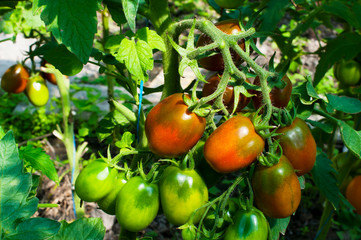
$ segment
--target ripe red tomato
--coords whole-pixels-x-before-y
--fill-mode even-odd
[[[224,64],[223,59],[221,53],[217,54],[199,59],[199,62],[202,67],[208,70],[213,71],[222,71],[224,68]],[[222,31],[227,34],[238,34],[242,32],[242,31],[239,25],[238,20],[232,19],[228,20],[227,20],[216,23],[215,26]],[[199,47],[204,46],[213,42],[210,37],[205,34],[202,34],[199,38],[197,42],[197,47]],[[236,64],[240,63],[240,57],[235,51],[231,49],[231,55],[234,62]],[[240,41],[239,45],[244,51],[245,49],[245,43],[243,39],[242,41]],[[215,52],[219,52],[219,49],[216,49]]]
[[[286,86],[282,89],[275,87],[271,89],[270,95],[271,101],[273,106],[280,108],[284,108],[288,105],[292,91],[292,84],[288,77],[286,76],[285,76],[281,79],[286,82]],[[262,103],[262,95],[260,91],[252,91],[252,93],[256,94],[256,95],[252,97],[253,103],[255,108],[257,109],[261,107]],[[253,84],[258,85],[260,85],[260,80],[258,76],[255,79]]]
[[[279,163],[270,167],[266,167],[261,165],[257,165],[252,178],[252,186],[254,194],[255,205],[267,216],[273,218],[284,218],[293,214],[298,208],[301,198],[301,190],[298,178],[291,164],[285,156],[281,156]]]
[[[192,169],[185,169],[183,170],[174,166],[170,166],[165,169],[162,175],[161,179],[159,183],[161,204],[164,214],[169,222],[177,226],[183,225],[187,222],[194,211],[203,205],[208,202],[208,190],[206,185],[202,179],[196,171]],[[196,213],[193,219],[194,224],[198,223],[204,212],[205,208]]]
[[[355,207],[357,213],[361,215],[361,175],[354,177],[348,185],[346,189],[346,196],[347,200],[351,203],[351,205]]]
[[[3,75],[1,81],[1,86],[4,91],[11,93],[20,93],[24,91],[26,87],[29,77],[29,73],[25,67],[20,64],[16,64],[7,69],[5,73]]]
[[[260,155],[264,148],[265,143],[262,137],[257,134],[250,119],[241,115],[237,115],[229,119],[216,129],[208,138],[205,143],[204,150],[204,156],[207,161],[215,171],[222,173],[227,173],[236,171],[249,165],[256,160],[257,156]]]
[[[57,83],[55,75],[50,73],[41,72],[41,76],[45,79],[49,81],[51,83],[55,85],[57,85]],[[48,63],[47,61],[43,59],[41,62],[41,66],[46,66],[44,65]]]
[[[206,124],[205,118],[199,116],[194,113],[189,111],[188,106],[184,103],[181,92],[167,97],[157,104],[149,113],[145,122],[145,129],[149,144],[149,147],[152,152],[163,157],[176,157],[187,153],[198,141],[202,137]]]
[[[203,90],[202,91],[203,97],[208,96],[215,92],[217,88],[220,81],[220,76],[217,75],[219,74],[216,74],[207,79],[208,83],[204,84]],[[229,112],[233,111],[234,103],[234,93],[233,86],[228,85],[223,95],[223,102],[225,106]],[[240,112],[243,108],[247,106],[250,100],[250,99],[245,96],[242,94],[240,94],[238,105],[236,111],[236,112]],[[213,101],[212,101],[208,103],[213,105],[214,101]]]
[[[313,167],[315,163],[316,157],[316,144],[311,132],[307,125],[303,120],[299,118],[295,118],[292,125],[277,129],[276,133],[282,133],[282,135],[275,137],[280,140],[279,142],[283,149],[283,153],[289,160],[295,169],[298,176],[304,175],[310,171]]]

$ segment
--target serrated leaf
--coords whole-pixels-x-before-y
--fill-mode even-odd
[[[106,38],[105,49],[111,50],[112,54],[113,53],[117,52],[120,47],[120,44],[124,38],[124,35],[113,35]]]
[[[123,62],[130,73],[139,80],[144,80],[144,81],[148,80],[147,70],[151,70],[153,68],[153,64],[152,51],[148,44],[140,39],[136,44],[133,39],[131,40],[124,38],[121,43],[116,58],[118,61]]]
[[[312,83],[308,77],[306,81],[300,85],[294,88],[293,87],[292,94],[295,95],[299,95],[300,100],[303,104],[307,105],[311,105],[312,104],[316,101],[320,99],[320,98],[317,94],[316,90],[313,88]]]
[[[86,240],[90,239],[95,240],[100,240],[104,239],[105,233],[105,228],[100,218],[81,218],[69,224],[64,221],[61,223],[61,227],[57,235],[48,240]]]
[[[329,102],[329,104],[333,109],[347,113],[354,114],[361,112],[361,102],[360,100],[356,98],[352,98],[345,96],[338,96],[330,94],[326,94],[326,96]]]
[[[262,12],[260,18],[262,22],[259,31],[271,31],[276,28],[276,27],[279,22],[283,17],[285,13],[286,7],[291,3],[287,0],[269,0],[267,4],[267,8]]]
[[[17,150],[13,134],[10,130],[0,141],[0,173],[0,224],[2,231],[1,235],[6,239],[32,239],[31,236],[38,236],[33,239],[44,239],[53,235],[58,231],[60,224],[52,220],[39,220],[40,218],[35,220],[29,219],[37,209],[38,199],[34,197],[29,200],[28,196],[30,192],[32,184],[31,185],[32,178],[29,173],[24,173],[21,159],[19,157],[18,148]],[[43,226],[30,227],[34,222],[42,222]],[[19,237],[24,236],[28,235],[30,237],[24,238]],[[40,227],[42,231],[38,231]]]
[[[38,0],[38,4],[33,5],[33,11],[36,12],[41,8],[42,9],[41,18],[44,22],[49,30],[57,40],[59,43],[63,43],[67,48],[77,56],[83,64],[86,64],[89,58],[92,49],[94,36],[97,31],[97,17],[96,12],[98,9],[98,0],[79,0],[75,1],[71,0],[54,0],[50,1],[46,0]]]
[[[321,152],[317,155],[315,164],[311,171],[314,181],[316,185],[321,192],[330,202],[336,209],[339,207],[340,201],[340,192],[339,188],[337,184],[337,172],[332,166],[332,161],[326,157],[328,156],[323,152]]]
[[[357,33],[353,32],[349,32],[347,33],[338,35],[335,39],[329,41],[326,46],[325,51],[320,55],[320,59],[319,63],[316,68],[314,79],[314,87],[318,84],[326,73],[334,64],[342,59],[347,59],[345,60],[353,59],[359,53],[354,49],[358,49],[361,44],[361,35]]]
[[[357,131],[347,124],[346,122],[339,120],[338,123],[340,130],[342,139],[347,148],[352,152],[359,158],[361,158],[361,131]]]
[[[124,14],[130,28],[134,33],[135,31],[136,24],[135,20],[138,8],[139,2],[139,0],[121,0],[122,3]]]
[[[35,148],[31,146],[20,147],[20,155],[23,160],[24,158],[24,161],[29,162],[32,167],[46,175],[49,179],[53,180],[55,183],[59,184],[59,180],[58,175],[53,162],[50,158],[50,156],[46,154],[44,150],[40,148]]]
[[[148,27],[146,27],[137,31],[136,36],[139,39],[144,41],[148,43],[149,46],[153,49],[157,49],[164,52],[166,50],[165,45],[163,40],[155,31],[151,30],[150,31]]]
[[[125,132],[122,136],[121,140],[116,142],[116,146],[119,148],[128,148],[132,146],[130,145],[134,142],[135,136],[129,132]]]
[[[349,6],[343,3],[345,2],[337,1],[330,1],[322,5],[322,8],[327,12],[331,14],[339,17],[343,19],[349,23],[351,25],[359,29],[361,28],[360,7],[360,3],[359,3],[355,1],[351,4],[354,6],[347,7]],[[358,9],[359,11],[356,10]]]
[[[273,219],[275,218],[267,218],[270,226],[270,231],[269,235],[271,240],[278,240],[279,238],[279,236],[280,232],[283,236],[284,235],[288,226],[290,219],[290,217],[286,217],[288,218]]]

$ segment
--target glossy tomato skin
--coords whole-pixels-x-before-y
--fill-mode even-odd
[[[256,168],[252,180],[252,185],[255,203],[258,209],[262,211],[267,216],[273,218],[284,218],[292,215],[298,208],[301,198],[301,190],[299,181],[294,169],[288,159],[284,155],[279,159],[279,163],[270,167],[266,167],[259,164]]]
[[[95,202],[103,198],[113,190],[113,187],[116,181],[117,170],[108,166],[103,160],[95,160],[87,165],[80,173],[77,178],[75,184],[75,190],[77,194],[83,201],[90,202]]]
[[[160,198],[163,211],[168,221],[177,226],[185,224],[196,209],[208,202],[208,190],[203,180],[195,170],[187,169],[182,170],[178,167],[170,166],[164,170],[159,184],[160,190]],[[194,224],[198,223],[205,209],[197,211],[193,219]]]
[[[128,180],[118,194],[116,200],[116,216],[119,223],[121,227],[129,231],[133,232],[137,232],[147,227],[154,219],[157,215],[159,208],[159,189],[157,184],[147,182],[146,180],[139,176],[136,176]]]
[[[243,4],[243,0],[215,0],[215,1],[219,7],[227,9],[235,9],[239,7]]]
[[[27,84],[25,91],[26,95],[31,103],[35,106],[38,107],[45,106],[49,99],[49,91],[44,79],[40,76],[34,76],[36,77],[31,78]]]
[[[335,64],[334,69],[334,74],[337,80],[343,84],[347,86],[353,86],[358,84],[361,78],[361,66],[358,62],[354,60],[350,60],[346,61],[347,60],[343,60],[340,62]]]
[[[111,215],[115,215],[116,202],[116,198],[118,194],[123,187],[127,181],[125,174],[125,172],[119,172],[117,176],[116,175],[116,180],[112,190],[104,197],[101,199],[97,201],[97,203],[100,209],[101,209],[105,212]]]
[[[309,128],[303,120],[299,118],[295,118],[295,119],[291,125],[286,127],[280,128],[275,132],[283,134],[278,136],[279,142],[283,149],[283,153],[289,160],[293,166],[298,176],[301,176],[309,172],[313,167],[315,163],[316,159],[316,154],[317,150],[315,141]]]
[[[29,73],[25,67],[20,64],[16,64],[7,69],[3,75],[1,81],[1,88],[5,91],[11,93],[20,93],[24,91],[26,87],[29,77]]]
[[[149,143],[149,147],[152,152],[163,157],[175,157],[180,156],[188,152],[198,141],[202,137],[206,124],[205,118],[201,117],[189,111],[188,106],[184,103],[181,92],[167,97],[157,104],[149,113],[145,122],[145,129],[147,138]]]
[[[240,209],[235,215],[233,219],[233,223],[227,229],[223,240],[267,240],[268,236],[268,223],[265,217],[262,212],[255,208],[251,208],[246,210]]]
[[[346,197],[347,199],[355,209],[357,213],[361,215],[361,175],[354,177],[348,185],[346,189]]]
[[[238,115],[231,118],[218,127],[208,138],[205,143],[204,150],[204,155],[206,160],[215,171],[222,173],[226,173],[233,172],[248,166],[260,155],[264,148],[265,143],[262,137],[257,134],[250,119],[241,115]]]
[[[208,96],[215,92],[217,88],[220,81],[220,75],[216,74],[207,79],[208,83],[204,84],[202,91],[203,98],[204,97]],[[233,111],[234,103],[234,91],[233,86],[228,85],[223,95],[223,103],[229,112]],[[243,108],[247,106],[250,101],[250,98],[248,98],[242,94],[240,94],[239,99],[238,105],[236,111],[236,112],[240,112]],[[213,101],[212,101],[208,103],[213,105],[214,101]]]
[[[57,83],[55,75],[50,73],[42,72],[41,71],[41,76],[45,79],[51,83],[55,85],[57,85]],[[47,65],[48,63],[47,61],[43,59],[41,62],[41,66],[45,67],[46,63]]]
[[[223,58],[221,54],[222,53],[217,54],[199,59],[199,62],[203,68],[204,68],[211,71],[221,71],[224,69],[224,65]],[[242,32],[242,31],[239,25],[238,20],[232,19],[228,20],[227,20],[216,23],[215,26],[219,29],[225,33],[230,35],[233,34],[238,34]],[[197,47],[199,47],[204,46],[213,42],[210,37],[205,34],[202,34],[199,38],[197,42]],[[232,48],[230,51],[234,63],[236,64],[240,62],[240,57]],[[239,41],[239,45],[244,51],[245,49],[245,44],[244,40]],[[219,52],[218,48],[216,51]]]
[[[292,91],[292,84],[288,77],[284,76],[282,79],[286,84],[287,85],[283,88],[273,87],[270,93],[270,97],[272,105],[279,108],[284,108],[288,105]],[[260,91],[252,91],[252,93],[256,94],[256,95],[252,97],[253,103],[255,108],[257,109],[261,107],[262,103],[262,95]],[[259,86],[260,85],[260,81],[259,77],[255,77],[254,84]]]

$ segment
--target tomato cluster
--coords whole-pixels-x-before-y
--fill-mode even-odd
[[[56,81],[54,75],[43,75],[46,73],[41,73],[41,75],[36,74],[34,75],[30,75],[29,70],[21,64],[15,64],[6,70],[2,77],[1,82],[1,88],[5,91],[9,93],[20,93],[24,92],[28,99],[34,106],[39,107],[44,106],[48,102],[49,98],[49,92],[48,88],[44,79],[51,81]]]

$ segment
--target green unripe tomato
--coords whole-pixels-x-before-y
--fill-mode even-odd
[[[116,181],[112,191],[103,198],[98,201],[97,201],[99,208],[103,210],[105,212],[111,215],[115,215],[116,203],[116,199],[117,195],[127,181],[125,174],[125,172],[122,172],[118,173]]]
[[[361,67],[359,63],[353,60],[347,60],[349,61],[342,60],[341,62],[337,63],[334,67],[334,74],[337,80],[343,84],[347,86],[350,86],[357,85],[361,77]]]
[[[25,92],[29,100],[34,106],[39,107],[43,106],[48,102],[49,98],[49,91],[44,79],[40,76],[35,76],[28,80],[29,81],[26,87]]]
[[[229,9],[235,9],[239,7],[243,4],[243,0],[215,0],[216,4],[222,8]]]
[[[123,187],[118,194],[116,200],[116,217],[121,227],[129,231],[133,232],[137,232],[147,227],[154,219],[157,215],[159,208],[159,189],[157,184],[147,182],[146,180],[139,176],[135,176],[128,181]]]
[[[185,224],[196,209],[198,209],[208,201],[208,190],[206,185],[203,180],[195,170],[191,169],[185,169],[183,170],[178,167],[170,166],[165,169],[162,175],[161,179],[159,183],[161,204],[164,214],[169,222],[177,226]],[[204,212],[205,208],[203,208],[197,211],[193,219],[193,223],[195,224],[199,222]]]
[[[109,167],[107,163],[100,159],[94,161],[90,163],[81,171],[76,180],[75,185],[75,190],[77,194],[83,201],[90,202],[95,202],[103,198],[107,195],[112,191],[116,181],[117,172],[118,171],[114,168]]]
[[[226,233],[223,240],[249,240],[253,239],[262,240],[267,240],[268,234],[268,223],[265,217],[262,212],[255,208],[251,208],[243,211],[243,209],[238,211],[233,219],[234,223],[227,228]]]

